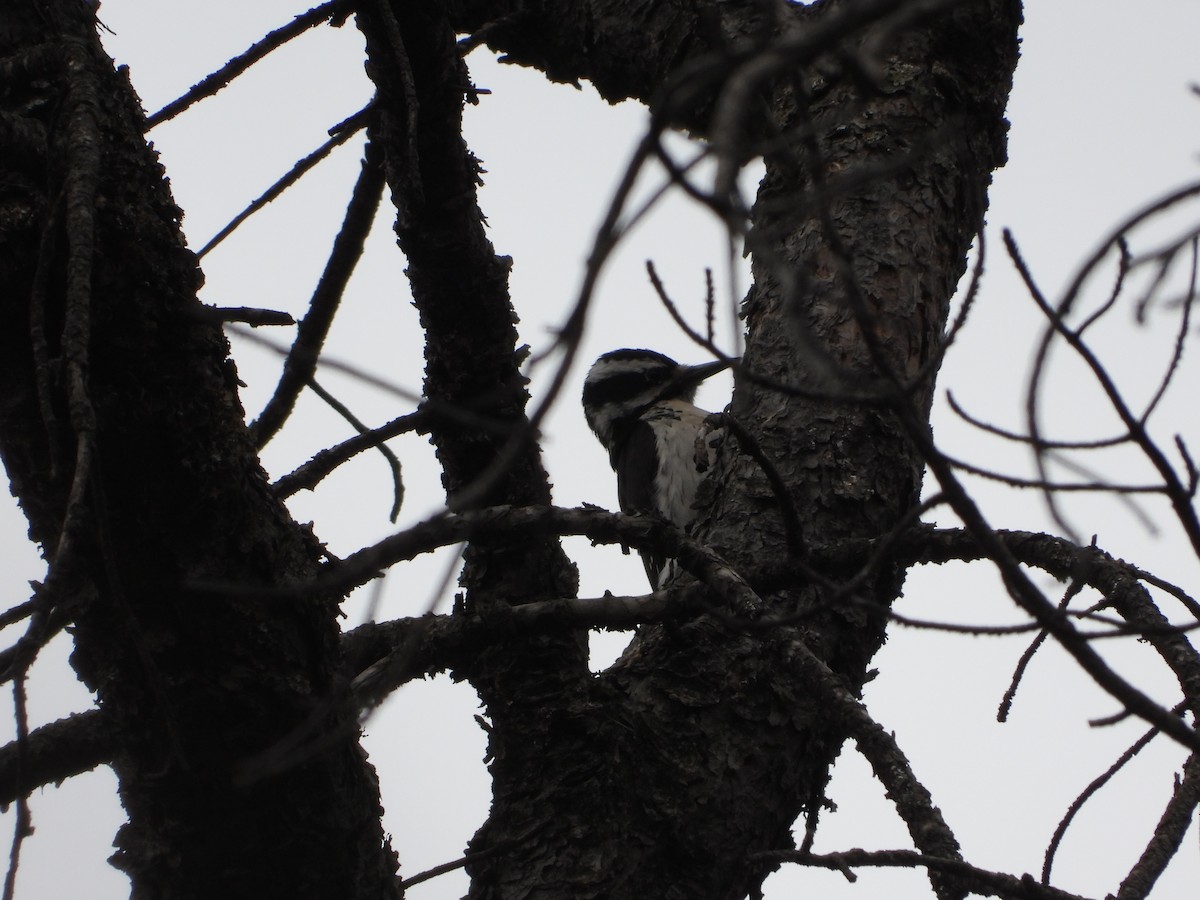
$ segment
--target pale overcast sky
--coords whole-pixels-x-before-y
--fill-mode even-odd
[[[1025,377],[1039,318],[1003,256],[999,228],[1012,228],[1032,269],[1052,297],[1115,224],[1147,201],[1200,176],[1200,99],[1188,87],[1199,79],[1200,4],[1192,0],[1031,0],[1011,107],[1010,163],[996,175],[989,216],[989,271],[978,307],[938,381],[977,415],[1007,427],[1021,428]],[[1042,851],[1071,800],[1145,729],[1137,721],[1096,732],[1086,720],[1115,712],[1114,705],[1053,647],[1035,658],[1007,725],[996,724],[994,712],[1028,638],[977,638],[893,629],[865,698],[876,718],[895,733],[974,864],[1011,872],[1040,872]],[[512,291],[525,343],[545,349],[576,292],[594,228],[647,117],[636,104],[609,107],[590,90],[548,84],[538,73],[499,65],[481,49],[468,58],[475,83],[493,92],[467,111],[468,141],[489,172],[480,198],[498,252],[514,256]],[[358,32],[351,26],[308,33],[219,95],[152,133],[171,179],[191,246],[197,247],[369,97]],[[674,199],[629,239],[604,278],[570,390],[548,422],[544,444],[557,504],[616,506],[615,483],[575,401],[587,359],[616,346],[650,346],[692,362],[702,358],[656,305],[642,265],[650,257],[687,310],[699,314],[706,266],[722,267],[722,235],[696,206]],[[457,857],[487,811],[489,790],[473,692],[444,678],[406,687],[369,722],[367,745],[382,777],[386,821],[407,876]],[[205,302],[303,311],[358,168],[359,143],[353,142],[205,259]],[[156,109],[303,7],[285,2],[108,0],[102,10],[110,53],[127,65],[148,111]],[[17,897],[83,896],[103,900],[127,896],[127,880],[104,862],[121,816],[110,771],[103,769],[32,798],[36,834],[24,845]],[[1085,811],[1061,850],[1056,870],[1065,889],[1100,897],[1115,888],[1149,836],[1184,754],[1162,739]],[[418,392],[423,355],[386,209],[325,352]],[[421,438],[396,440],[408,492],[398,527],[388,524],[389,482],[382,460],[367,454],[290,506],[341,554],[440,509],[442,497],[430,450]],[[909,838],[861,759],[849,747],[838,764],[830,795],[840,808],[824,820],[817,849],[909,847]],[[1075,501],[1067,508],[1081,536],[1180,583],[1197,585],[1197,565],[1169,529],[1150,535],[1117,503]],[[913,617],[1001,624],[1020,620],[986,568],[976,572],[914,572],[898,610]],[[862,870],[856,885],[833,873],[786,869],[767,881],[767,900],[789,897],[923,899],[932,895],[922,873]],[[309,395],[263,459],[276,477],[349,433],[343,423]],[[90,704],[90,698],[65,669],[66,641],[60,638],[38,661],[29,690],[35,726]],[[1092,393],[1065,363],[1052,383],[1065,398],[1047,406],[1051,436],[1095,436],[1112,428]],[[1101,341],[1110,363],[1134,385],[1170,352],[1163,330],[1137,330],[1126,310]],[[582,596],[645,591],[638,558],[572,541],[567,549],[582,566]],[[382,619],[425,611],[452,555],[444,552],[397,572],[380,598]],[[26,582],[43,572],[14,504],[6,497],[0,512],[7,602],[25,600]],[[1024,453],[972,433],[938,403],[934,432],[951,452],[1028,475]],[[997,526],[1040,530],[1052,527],[1036,496],[979,484],[984,511]],[[335,373],[321,379],[372,425],[408,410],[402,400]],[[233,340],[251,417],[276,385],[278,360],[264,350]],[[1138,644],[1105,646],[1120,670],[1170,704],[1171,685]],[[1194,831],[1154,896],[1194,896],[1200,865]],[[414,900],[461,897],[467,881],[460,871],[411,889]],[[1164,434],[1195,427],[1194,403],[1164,408]],[[730,382],[715,380],[699,398],[713,409],[726,403]],[[361,596],[346,603],[348,626],[362,622],[367,602]],[[1121,478],[1146,477],[1125,459],[1113,459]],[[7,705],[0,709],[0,730],[13,728]]]

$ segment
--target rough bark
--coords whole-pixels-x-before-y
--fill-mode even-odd
[[[102,52],[87,3],[9,3],[0,22],[5,137],[21,147],[0,157],[5,187],[0,215],[0,453],[31,530],[52,564],[40,600],[74,615],[74,668],[99,697],[128,819],[117,837],[116,863],[131,877],[133,897],[385,897],[395,892],[395,859],[382,834],[377,783],[357,741],[356,715],[339,675],[337,597],[323,595],[283,605],[188,593],[191,582],[273,585],[308,580],[318,571],[316,544],[271,495],[246,428],[225,338],[203,315],[195,293],[201,281],[194,255],[185,248],[163,171],[142,136],[142,115],[131,87]],[[275,752],[286,738],[294,753]]]
[[[377,85],[380,119],[372,134],[384,148],[388,181],[398,213],[394,230],[408,262],[407,274],[426,335],[426,397],[434,404],[485,415],[494,427],[488,430],[448,419],[435,420],[430,433],[443,469],[443,482],[451,509],[468,509],[497,504],[549,504],[550,489],[525,409],[528,397],[519,368],[524,356],[517,346],[516,315],[507,291],[508,259],[497,256],[485,234],[476,195],[480,167],[461,138],[462,106],[471,89],[449,20],[436,5],[376,1],[360,11],[357,22],[367,38],[368,72]],[[563,728],[578,733],[562,712],[585,696],[591,679],[586,664],[586,641],[578,630],[559,628],[542,634],[506,630],[458,671],[476,687],[491,719],[489,742],[494,807],[511,816],[521,834],[549,825],[552,846],[571,844],[569,822],[547,819],[529,775],[546,768],[566,770],[586,762],[562,736]],[[463,609],[485,615],[499,605],[575,595],[577,576],[553,535],[535,538],[502,538],[471,542],[465,556]]]
[[[887,39],[872,51],[877,88],[826,68],[785,68],[750,95],[764,112],[744,118],[748,136],[780,135],[765,155],[767,171],[753,214],[755,285],[744,306],[749,331],[744,366],[761,378],[740,377],[731,409],[784,479],[807,546],[878,535],[895,525],[917,500],[923,463],[904,430],[927,417],[931,378],[907,394],[896,389],[935,365],[951,297],[982,216],[991,171],[1004,160],[1004,106],[1016,57],[1017,2],[965,3]],[[843,724],[815,702],[800,663],[810,647],[857,693],[883,636],[882,617],[863,614],[861,605],[834,604],[801,627],[782,628],[763,636],[705,618],[680,628],[646,628],[620,665],[594,682],[589,697],[550,698],[547,713],[565,723],[551,757],[532,762],[506,804],[497,803],[471,849],[495,851],[472,867],[472,897],[743,897],[766,874],[747,860],[756,851],[787,846],[796,816],[821,801],[829,767],[845,735]],[[659,98],[664,78],[731,36],[755,34],[761,4],[688,5],[597,2],[574,4],[574,14],[539,5],[467,4],[459,29],[475,28],[519,62],[542,66],[556,79],[591,78],[607,97]],[[704,535],[730,560],[749,569],[789,557],[780,505],[756,462],[731,454]],[[820,607],[821,590],[801,583],[766,598],[773,611]],[[815,28],[856,5],[829,3],[795,13],[795,29]],[[900,589],[902,571],[884,570],[867,597],[886,608]],[[696,110],[719,109],[719,101],[692,97],[678,116],[703,134]],[[953,839],[913,834],[922,851],[953,858]],[[816,399],[772,388],[760,379],[826,393]]]
[[[610,104],[633,98],[647,102],[659,94],[664,86],[685,66],[710,53],[727,50],[731,41],[763,29],[764,4],[706,2],[619,0],[565,0],[561,2],[510,0],[454,0],[450,5],[457,30],[477,33],[493,49],[504,52],[509,61],[537,68],[553,80],[574,84],[588,79]],[[807,15],[802,8],[792,11],[798,17]]]

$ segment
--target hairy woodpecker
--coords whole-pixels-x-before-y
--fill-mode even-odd
[[[663,354],[643,349],[619,349],[601,355],[588,371],[583,388],[583,408],[589,425],[609,453],[610,462],[617,475],[619,504],[623,512],[657,515],[686,530],[693,520],[692,506],[712,451],[708,444],[709,429],[704,422],[709,413],[692,404],[699,382],[729,366],[725,360],[693,366],[681,365]],[[674,562],[647,551],[639,551],[653,589],[664,587],[675,575]]]

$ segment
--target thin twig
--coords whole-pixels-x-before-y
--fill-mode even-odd
[[[424,427],[430,417],[424,410],[402,416],[374,429],[369,429],[333,447],[321,451],[306,463],[275,481],[271,487],[279,498],[286,498],[302,490],[312,490],[333,470],[359,453],[378,446],[392,437]]]
[[[404,490],[399,460],[391,449],[377,440],[373,445],[387,461],[393,480],[393,504],[389,515],[390,521],[395,521],[403,500]],[[362,435],[372,431],[334,396],[318,384],[315,380],[310,378],[308,382],[308,387]]]
[[[13,900],[22,844],[33,831],[24,782],[25,756],[27,752],[28,736],[28,722],[25,691],[25,675],[22,673],[13,679],[14,714],[16,721],[17,731],[16,790],[16,811],[13,838],[10,846],[9,861],[3,888],[3,900]]]
[[[970,425],[994,436],[1018,443],[1031,444],[1035,442],[1029,435],[1002,428],[996,425],[983,421],[967,411],[958,402],[951,391],[947,391],[947,401],[952,411]],[[1037,441],[1038,446],[1048,449],[1066,450],[1075,449],[1091,450],[1109,448],[1130,442],[1130,437],[1127,433],[1115,437],[1081,441],[1049,440],[1042,438]]]
[[[301,391],[315,374],[321,350],[350,279],[361,256],[372,227],[385,184],[382,150],[375,142],[367,140],[359,176],[354,187],[341,225],[321,276],[310,300],[308,310],[298,328],[296,337],[285,359],[282,374],[273,394],[251,426],[257,446],[261,448],[279,431],[287,420]]]
[[[269,33],[241,54],[231,59],[223,66],[200,81],[179,98],[169,103],[146,120],[147,131],[179,114],[201,99],[212,96],[225,87],[234,79],[283,44],[307,30],[326,21],[349,12],[353,4],[348,0],[330,0],[294,18],[292,22]]]
[[[1108,783],[1115,775],[1160,733],[1159,729],[1151,728],[1121,754],[1119,758],[1103,773],[1091,782],[1073,801],[1057,826],[1045,853],[1041,876],[1042,884],[1049,884],[1053,863],[1059,847],[1071,823],[1086,802]],[[1183,710],[1185,704],[1178,704],[1173,711],[1177,714]]]
[[[1026,398],[1027,427],[1036,448],[1040,433],[1037,412],[1037,399],[1050,345],[1055,335],[1063,337],[1090,369],[1135,443],[1162,478],[1177,519],[1194,550],[1200,554],[1200,523],[1192,506],[1190,489],[1181,484],[1169,461],[1130,410],[1106,371],[1077,333],[1068,327],[1065,321],[1081,292],[1084,283],[1114,245],[1118,245],[1133,228],[1172,207],[1200,193],[1200,183],[1192,183],[1145,207],[1120,225],[1079,269],[1058,304],[1052,307],[1045,299],[1020,255],[1011,233],[1005,232],[1006,247],[1032,298],[1047,318],[1049,324],[1036,352]],[[1052,496],[1047,495],[1046,499],[1057,522],[1069,531],[1057,509]],[[1041,453],[1034,453],[1037,464],[1041,467]]]
[[[1144,409],[1139,421],[1143,428],[1165,394],[1182,360],[1185,343],[1191,329],[1191,315],[1196,295],[1198,270],[1198,244],[1194,238],[1191,245],[1192,253],[1192,262],[1187,292],[1182,303],[1182,313],[1171,358],[1155,393]]]
[[[297,324],[291,314],[284,311],[249,307],[221,307],[210,305],[202,305],[195,312],[197,318],[216,323],[240,322],[254,327],[265,326],[291,326]]]
[[[935,857],[912,850],[891,850],[871,851],[853,849],[829,854],[816,854],[785,850],[756,853],[752,858],[766,862],[791,862],[841,871],[849,880],[855,880],[851,868],[859,866],[913,868],[921,866],[931,870],[953,875],[974,893],[1016,900],[1086,900],[1081,896],[1040,884],[1028,876],[1019,877],[978,868],[960,859]]]
[[[333,150],[346,142],[365,127],[372,104],[368,105],[329,130],[332,136],[316,149],[296,162],[291,169],[270,186],[210,239],[195,255],[201,259],[217,246],[251,216],[262,209],[297,182],[309,171],[331,154]]]
[[[1154,830],[1153,835],[1143,853],[1121,884],[1116,896],[1118,900],[1142,900],[1149,895],[1159,877],[1178,850],[1200,803],[1200,756],[1193,753],[1185,764],[1183,780],[1177,780],[1174,792]]]

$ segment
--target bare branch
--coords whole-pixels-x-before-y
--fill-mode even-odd
[[[110,761],[113,751],[110,732],[99,709],[76,714],[30,731],[26,740],[23,763],[19,763],[20,746],[16,741],[0,748],[0,809],[4,809],[19,797],[45,785],[61,783],[68,778]]]
[[[947,391],[946,397],[951,410],[967,423],[989,434],[1011,441],[1026,444],[1033,444],[1036,440],[1031,436],[1006,429],[984,421],[969,413],[959,403],[951,391]],[[1127,433],[1115,437],[1090,440],[1073,441],[1040,439],[1037,443],[1040,447],[1048,449],[1098,449],[1116,446],[1127,442],[1131,439]]]
[[[928,856],[916,851],[905,850],[868,851],[855,849],[829,854],[802,853],[795,851],[774,851],[755,855],[755,859],[771,862],[791,862],[842,871],[853,882],[852,866],[868,866],[909,868],[922,867],[952,875],[973,893],[1013,900],[1086,900],[1081,896],[1040,884],[1029,875],[1018,877],[982,869],[958,859]]]
[[[1182,360],[1185,343],[1191,329],[1191,315],[1196,295],[1198,270],[1200,262],[1200,247],[1195,237],[1191,243],[1191,267],[1187,292],[1182,301],[1182,313],[1171,358],[1157,388],[1155,393],[1144,409],[1139,421],[1143,427],[1164,396]],[[1192,471],[1189,467],[1189,476]]]
[[[751,620],[761,614],[761,601],[740,576],[711,551],[669,523],[659,519],[613,513],[594,507],[571,509],[552,507],[500,507],[433,517],[347,556],[344,560],[326,566],[326,572],[312,583],[282,588],[267,588],[196,582],[187,587],[195,593],[266,599],[281,599],[324,594],[340,595],[375,578],[381,571],[401,561],[453,543],[544,534],[559,536],[584,535],[595,541],[651,549],[678,560],[682,568],[711,587],[734,614]]]
[[[376,442],[372,445],[378,450],[388,464],[393,483],[393,502],[389,515],[389,521],[395,522],[403,501],[404,489],[399,460],[391,449],[381,442]],[[309,377],[307,385],[312,391],[356,429],[361,436],[371,430],[342,403],[313,379]]]
[[[253,201],[210,239],[196,254],[198,258],[202,258],[234,232],[245,220],[262,209],[296,183],[305,174],[330,155],[334,149],[347,141],[365,127],[371,104],[329,129],[330,138],[319,147],[295,163],[292,168]]]
[[[197,310],[197,318],[218,323],[239,322],[255,327],[264,326],[291,326],[296,324],[291,314],[283,311],[246,307],[221,307],[206,305]]]
[[[25,687],[25,673],[21,672],[13,680],[13,696],[17,733],[15,744],[15,767],[16,811],[13,836],[10,848],[9,863],[4,880],[3,900],[13,900],[22,844],[34,832],[28,805],[25,778],[26,758],[28,750],[28,724]]]
[[[1158,729],[1152,728],[1145,733],[1132,745],[1124,751],[1108,770],[1092,781],[1072,803],[1057,826],[1045,853],[1041,878],[1043,884],[1048,884],[1055,856],[1063,838],[1071,823],[1084,804],[1102,788],[1159,733]],[[1182,704],[1173,711],[1177,713],[1182,711]]]
[[[145,126],[148,130],[174,117],[198,101],[213,95],[225,87],[235,78],[283,44],[307,30],[326,21],[334,20],[348,13],[353,5],[349,0],[330,0],[298,16],[291,23],[269,33],[262,39],[190,88],[185,94],[147,118]]]
[[[1003,697],[997,715],[997,721],[1006,722],[1017,690],[1024,673],[1036,652],[1048,636],[1048,632],[1042,628],[1036,637],[1020,658],[1010,684]],[[1073,579],[1058,606],[1059,610],[1065,612],[1072,598],[1076,596],[1082,590],[1083,582]]]
[[[976,504],[957,479],[950,464],[933,445],[932,439],[919,419],[906,412],[902,417],[910,437],[918,446],[954,509],[984,553],[996,566],[1012,598],[1050,632],[1100,687],[1122,703],[1124,707],[1162,730],[1184,746],[1200,750],[1200,735],[1115,672],[1068,620],[1058,614],[1054,607],[1020,567],[1011,549],[999,534],[990,527]],[[1198,693],[1189,693],[1188,697],[1200,697]]]
[[[1182,840],[1194,817],[1196,809],[1200,802],[1200,757],[1193,753],[1184,766],[1184,778],[1176,781],[1176,788],[1155,830],[1152,838],[1138,861],[1120,886],[1116,900],[1141,900],[1149,895],[1159,877],[1182,844]]]
[[[1024,532],[989,532],[987,541],[980,540],[972,531],[949,529],[908,532],[898,543],[897,552],[913,562],[942,562],[950,560],[992,559],[995,545],[1003,546],[1014,569],[1017,562],[1038,567],[1061,579],[1078,578],[1099,591],[1127,621],[1141,632],[1173,672],[1190,707],[1195,712],[1200,706],[1200,658],[1195,649],[1163,615],[1139,582],[1149,577],[1138,568],[1113,558],[1099,549],[1079,546],[1063,538]],[[1159,725],[1164,720],[1174,720],[1184,731],[1174,728],[1171,733],[1177,740],[1191,731],[1167,710],[1154,704],[1156,711],[1150,724]],[[1052,619],[1059,627],[1067,626],[1064,620],[1046,611],[1036,619],[1043,624]],[[1127,702],[1126,709],[1143,717],[1144,708]],[[1078,649],[1081,637],[1072,630],[1068,633]]]
[[[422,411],[401,416],[377,428],[364,430],[357,435],[333,447],[321,451],[306,463],[275,481],[272,487],[278,496],[286,498],[302,490],[312,490],[334,469],[363,451],[382,446],[383,442],[397,435],[422,428],[429,418],[428,411]],[[391,521],[396,521],[394,513]]]
[[[926,787],[916,778],[911,765],[892,733],[870,717],[865,708],[858,704],[857,708],[847,723],[849,733],[868,762],[906,826],[915,846],[928,856],[961,861],[960,846]],[[930,877],[940,900],[966,896],[960,882],[942,877]]]
[[[0,629],[5,628],[30,616],[37,610],[41,603],[37,598],[34,598],[17,604],[0,614]]]
[[[285,360],[282,375],[272,396],[251,426],[257,445],[261,448],[277,433],[287,419],[301,390],[314,377],[320,352],[347,285],[354,271],[372,227],[385,184],[381,150],[369,140],[364,150],[360,174],[348,203],[342,225],[336,237],[324,270],[311,298],[309,308],[297,330],[296,338]]]
[[[1040,450],[1040,429],[1037,413],[1037,399],[1050,345],[1055,336],[1062,337],[1089,368],[1134,442],[1162,479],[1165,493],[1170,498],[1175,515],[1195,552],[1200,553],[1200,521],[1191,505],[1190,486],[1184,487],[1166,456],[1146,431],[1144,418],[1134,415],[1109,373],[1082,338],[1080,329],[1071,329],[1065,320],[1078,299],[1085,281],[1114,245],[1120,250],[1125,237],[1135,226],[1200,193],[1200,184],[1194,183],[1170,194],[1144,208],[1121,225],[1080,268],[1060,301],[1053,307],[1041,292],[1021,256],[1011,233],[1005,232],[1006,247],[1032,298],[1049,322],[1036,353],[1026,399],[1027,428],[1034,441],[1035,457],[1041,478],[1045,478]],[[1070,532],[1057,507],[1053,495],[1047,492],[1046,499],[1057,522]],[[1172,361],[1163,379],[1169,380],[1177,364]]]

